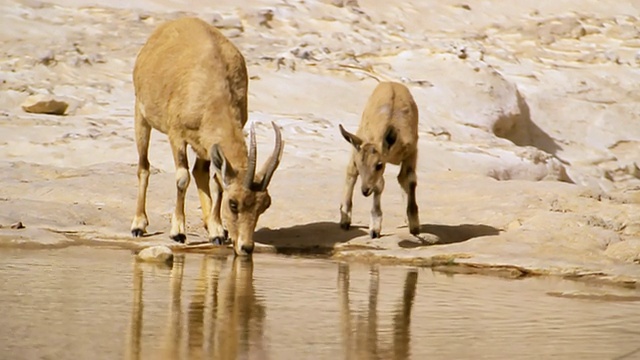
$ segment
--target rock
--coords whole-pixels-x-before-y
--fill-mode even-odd
[[[486,175],[500,181],[512,180],[553,181],[559,181],[573,183],[573,181],[567,173],[565,166],[555,157],[534,147],[523,147],[512,152],[514,153],[496,154],[493,156],[500,156],[501,161],[497,163],[495,167],[488,170]]]
[[[492,67],[478,61],[474,67],[474,74],[468,74],[477,79],[471,86],[457,81],[451,81],[450,87],[461,86],[473,97],[468,99],[461,98],[458,104],[460,113],[465,125],[510,141],[519,146],[533,146],[538,147],[540,142],[546,143],[550,140],[531,120],[528,103],[515,84],[506,79],[503,75]],[[552,153],[549,149],[539,147],[543,150]],[[459,68],[468,73],[469,69]]]
[[[18,222],[10,225],[11,230],[12,229],[23,229],[25,228],[24,224],[20,221]]]
[[[151,14],[149,12],[143,11],[138,14],[138,20],[143,21],[148,19],[151,18]]]
[[[219,14],[214,14],[212,19],[212,23],[216,28],[221,29],[235,29],[241,32],[244,32],[244,27],[240,18],[232,15],[225,17]]]
[[[608,256],[612,258],[626,262],[638,262],[640,259],[640,239],[635,238],[624,241],[617,242],[608,246],[604,253]]]
[[[542,43],[548,43],[549,41],[553,42],[556,38],[578,39],[586,35],[587,33],[581,23],[575,18],[561,18],[557,19],[553,19],[545,23],[541,24],[538,31],[538,35]]]
[[[53,50],[48,50],[39,57],[39,62],[44,65],[47,66],[54,65],[57,61],[55,57],[55,52],[54,54]]]
[[[144,249],[136,255],[136,260],[146,262],[167,263],[172,263],[173,259],[173,252],[169,247],[165,246],[153,246]]]
[[[269,28],[273,28],[270,24],[274,17],[274,13],[273,10],[269,9],[264,9],[260,11],[257,14],[260,20],[258,25]]]
[[[47,95],[35,95],[29,97],[23,102],[21,106],[24,111],[30,113],[48,114],[57,115],[64,115],[69,105],[65,100],[57,99],[53,96]]]

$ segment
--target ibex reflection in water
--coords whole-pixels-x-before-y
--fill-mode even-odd
[[[251,357],[268,359],[263,342],[265,307],[255,295],[253,283],[253,264],[250,259],[239,257],[234,258],[230,267],[225,257],[205,256],[202,261],[199,277],[190,299],[182,299],[183,285],[184,258],[177,258],[172,267],[170,279],[171,297],[166,327],[159,353],[153,349],[143,352],[141,338],[144,322],[143,264],[136,263],[134,269],[134,297],[127,351],[128,359],[154,358],[159,359],[233,359]],[[188,301],[185,310],[182,301]]]
[[[366,314],[362,316],[352,313],[349,296],[350,280],[349,264],[341,263],[338,269],[338,287],[340,302],[341,323],[343,347],[347,359],[394,359],[398,360],[410,358],[410,326],[411,312],[416,292],[418,272],[414,269],[408,270],[406,274],[402,299],[393,316],[393,338],[390,345],[385,339],[379,339],[377,310],[379,287],[379,272],[377,266],[372,266],[370,270],[370,276],[368,306]]]

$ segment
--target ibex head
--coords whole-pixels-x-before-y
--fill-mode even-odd
[[[348,132],[339,124],[339,128],[342,135],[354,148],[357,153],[354,157],[356,166],[361,179],[361,187],[362,193],[366,198],[376,190],[381,191],[384,185],[383,177],[385,166],[385,158],[390,148],[396,141],[397,136],[393,127],[389,126],[385,131],[383,138],[376,142],[365,142],[360,138],[354,134]]]
[[[238,255],[250,255],[254,248],[253,235],[259,216],[269,208],[271,201],[267,188],[273,175],[279,164],[282,155],[284,144],[282,140],[280,128],[272,122],[276,138],[274,151],[259,173],[256,176],[256,145],[255,132],[253,123],[250,130],[250,144],[247,169],[236,169],[228,162],[219,145],[214,144],[211,150],[211,161],[223,186],[223,192],[220,210],[223,227],[227,230],[230,238],[233,242],[234,251]]]

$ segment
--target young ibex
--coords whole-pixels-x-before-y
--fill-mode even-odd
[[[274,123],[276,142],[274,152],[256,176],[256,142],[253,125],[250,132],[250,148],[248,153],[242,130],[248,118],[247,103],[248,77],[244,58],[237,48],[214,27],[197,18],[182,18],[160,25],[150,37],[137,56],[133,74],[135,93],[135,132],[139,157],[137,210],[130,229],[134,237],[143,236],[149,223],[145,208],[149,174],[148,147],[152,127],[167,135],[172,149],[176,172],[177,197],[175,210],[172,217],[170,236],[173,240],[182,243],[186,242],[184,204],[185,194],[190,181],[187,156],[187,144],[193,148],[197,157],[192,171],[198,190],[204,223],[212,243],[223,243],[227,235],[233,241],[235,253],[239,255],[251,254],[254,248],[253,235],[258,218],[270,205],[271,201],[267,188],[281,158],[284,145],[279,128]],[[216,170],[213,185],[216,201],[212,202],[209,171],[211,162]]]
[[[341,217],[340,224],[343,229],[349,229],[351,221],[353,190],[359,174],[361,178],[361,190],[364,197],[374,194],[369,231],[372,238],[380,237],[382,214],[380,202],[383,189],[385,164],[389,163],[401,166],[397,179],[404,191],[407,202],[407,217],[411,234],[417,235],[420,230],[418,210],[415,195],[417,180],[415,172],[418,152],[417,146],[418,138],[418,108],[409,90],[403,84],[392,82],[381,82],[373,92],[367,103],[356,135],[348,132],[339,124],[340,132],[354,148],[347,170],[343,201],[340,208]]]

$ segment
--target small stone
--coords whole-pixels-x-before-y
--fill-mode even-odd
[[[270,22],[274,19],[274,14],[273,10],[269,9],[264,9],[258,12],[258,16],[260,20],[259,25],[264,27],[271,28]]]
[[[55,115],[64,115],[69,105],[66,101],[56,99],[55,97],[47,95],[35,95],[29,97],[23,102],[21,106],[24,111],[30,113],[50,114]]]
[[[54,65],[57,62],[53,50],[49,50],[39,56],[39,62],[46,66]]]
[[[169,247],[165,246],[152,246],[141,250],[136,256],[136,260],[146,262],[167,263],[172,263],[173,259],[173,252]]]
[[[224,17],[219,14],[214,14],[212,19],[212,23],[216,28],[221,29],[234,29],[240,32],[244,32],[244,27],[240,18],[236,16],[232,16]]]
[[[468,56],[467,52],[466,51],[466,47],[465,49],[464,47],[457,50],[457,54],[458,58],[463,60],[467,58]]]
[[[142,12],[138,14],[138,19],[141,21],[147,20],[147,19],[151,18],[151,14],[147,12]]]
[[[23,229],[25,228],[24,224],[20,221],[18,222],[10,225],[11,230],[12,229]]]

